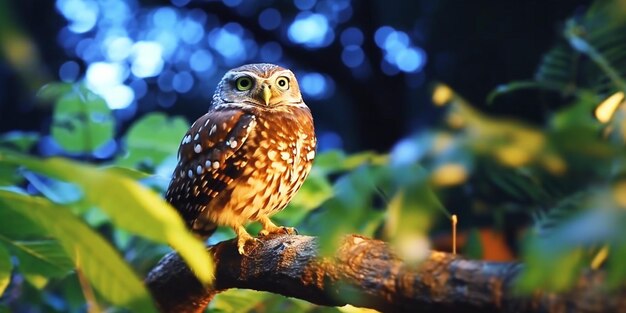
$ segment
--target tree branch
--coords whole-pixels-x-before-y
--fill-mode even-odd
[[[205,288],[197,280],[177,254],[171,253],[164,257],[148,275],[146,283],[163,312],[201,312],[218,292],[231,288],[245,288],[271,292],[302,299],[322,305],[339,306],[346,304],[371,308],[385,312],[576,312],[626,312],[626,289],[621,289],[610,295],[600,287],[604,278],[604,271],[585,271],[571,291],[563,294],[537,292],[528,296],[519,296],[514,293],[512,284],[522,268],[520,263],[501,263],[467,260],[444,252],[432,252],[426,260],[417,265],[406,264],[390,250],[386,243],[354,235],[347,236],[333,257],[318,257],[317,238],[308,236],[272,235],[262,239],[247,256],[239,256],[234,240],[225,241],[209,248],[216,260],[216,280],[212,287]]]

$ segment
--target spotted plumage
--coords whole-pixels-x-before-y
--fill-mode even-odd
[[[191,229],[206,238],[219,226],[231,226],[238,236],[239,253],[245,253],[245,243],[253,239],[242,226],[249,221],[259,221],[263,227],[261,235],[277,232],[292,232],[293,228],[279,227],[272,223],[269,217],[284,208],[296,193],[308,175],[315,155],[316,140],[310,111],[303,101],[296,79],[291,71],[272,64],[250,64],[228,71],[218,85],[208,112],[193,123],[186,135],[182,138],[178,156],[179,160],[166,195],[167,200],[179,211]]]

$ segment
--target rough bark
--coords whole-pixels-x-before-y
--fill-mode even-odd
[[[172,253],[164,257],[146,278],[146,283],[163,312],[202,312],[211,299],[219,292],[230,288],[243,288],[267,291],[298,298],[322,305],[335,306],[349,304],[388,312],[626,312],[626,290],[622,289],[608,295],[600,286],[605,277],[602,271],[588,271],[582,274],[580,280],[572,290],[563,294],[537,292],[529,296],[518,296],[513,291],[512,284],[523,266],[518,263],[500,263],[469,260],[444,252],[431,252],[426,260],[416,265],[407,264],[391,251],[386,243],[354,235],[346,237],[333,257],[319,257],[316,237],[292,235],[273,235],[265,238],[250,251],[248,256],[239,256],[234,240],[223,242],[209,248],[216,260],[216,279],[212,287],[203,287],[196,279],[177,254]]]

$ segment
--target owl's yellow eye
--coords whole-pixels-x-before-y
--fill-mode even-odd
[[[289,89],[289,80],[287,77],[283,76],[280,76],[276,81],[277,86],[282,89],[285,90]]]
[[[242,91],[246,91],[252,88],[252,83],[253,85],[252,79],[246,76],[242,77],[241,77],[236,80],[236,86],[237,90]]]

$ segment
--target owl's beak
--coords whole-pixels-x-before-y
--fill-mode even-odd
[[[272,97],[272,93],[268,84],[263,84],[263,98],[266,105],[269,105],[271,97]]]

